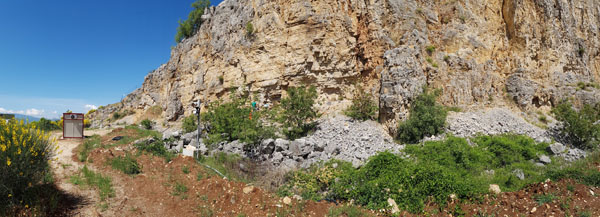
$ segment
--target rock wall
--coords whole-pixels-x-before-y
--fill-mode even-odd
[[[198,99],[209,101],[226,98],[230,89],[235,87],[255,93],[259,102],[278,101],[288,87],[302,85],[315,85],[320,93],[318,108],[325,113],[341,110],[349,104],[356,83],[362,84],[378,99],[380,106],[380,121],[393,132],[399,121],[405,118],[411,101],[425,85],[444,90],[439,101],[446,105],[457,106],[467,110],[485,107],[517,107],[524,110],[538,109],[547,110],[563,98],[572,97],[578,104],[600,102],[600,91],[592,87],[579,89],[577,83],[598,83],[600,79],[599,33],[600,19],[600,2],[592,0],[520,0],[486,1],[364,0],[273,0],[226,0],[216,7],[211,7],[203,17],[204,23],[198,33],[175,47],[168,62],[146,76],[142,87],[130,94],[120,103],[105,107],[94,114],[94,126],[105,122],[110,112],[127,109],[135,112],[138,117],[153,106],[160,106],[164,111],[160,118],[169,124],[192,112],[191,102]],[[245,27],[249,21],[256,31],[248,35]]]

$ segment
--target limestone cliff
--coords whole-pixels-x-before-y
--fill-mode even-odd
[[[239,87],[257,94],[259,102],[277,101],[289,86],[315,85],[320,93],[318,108],[323,112],[339,111],[349,104],[356,83],[362,83],[378,100],[380,107],[380,120],[393,131],[398,121],[405,118],[412,98],[420,92],[423,85],[444,90],[439,100],[442,104],[472,109],[493,106],[546,110],[563,98],[572,98],[578,103],[600,102],[600,90],[593,87],[579,88],[576,83],[588,84],[600,82],[600,2],[593,0],[512,0],[482,1],[460,0],[436,1],[414,0],[226,0],[217,6],[209,8],[203,17],[204,23],[196,35],[180,43],[172,51],[170,60],[146,76],[142,87],[129,94],[122,102],[105,107],[94,115],[95,125],[101,125],[111,112],[125,109],[138,112],[135,117],[141,118],[145,110],[158,105],[164,110],[160,118],[171,123],[192,112],[191,101],[198,99],[213,101],[227,96],[231,87]],[[256,30],[249,35],[245,27],[249,21]]]

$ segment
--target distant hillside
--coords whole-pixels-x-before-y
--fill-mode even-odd
[[[23,120],[31,122],[35,121],[39,121],[40,119],[41,118],[31,116],[16,114],[14,114],[14,119],[15,117],[18,120]],[[7,117],[8,116],[12,116],[13,114],[0,114],[0,117],[3,118]]]

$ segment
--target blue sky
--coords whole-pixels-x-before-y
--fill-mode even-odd
[[[85,112],[93,107],[118,102],[123,96],[140,87],[145,74],[169,60],[171,46],[175,45],[174,38],[178,20],[186,19],[188,14],[192,9],[190,5],[195,0],[106,0],[102,1],[80,0],[60,0],[56,1],[38,0],[0,0],[0,113],[17,113],[40,117],[55,118],[68,109],[78,112]],[[214,6],[221,1],[210,1]]]

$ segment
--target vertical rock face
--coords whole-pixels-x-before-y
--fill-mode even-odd
[[[172,122],[192,112],[190,103],[196,99],[209,100],[226,99],[230,89],[236,87],[256,93],[258,103],[279,100],[289,86],[315,85],[319,92],[319,109],[324,112],[339,111],[349,104],[355,83],[360,83],[380,101],[380,120],[393,131],[399,121],[407,117],[408,108],[413,98],[420,93],[424,85],[443,90],[440,100],[443,104],[468,108],[492,106],[517,106],[525,110],[535,108],[546,109],[564,98],[573,97],[576,103],[592,103],[600,100],[600,90],[593,88],[578,88],[577,83],[598,83],[600,79],[600,29],[600,2],[589,0],[535,0],[469,1],[381,0],[273,0],[226,0],[216,7],[209,8],[203,17],[204,23],[196,35],[181,42],[172,51],[170,61],[147,75],[141,88],[128,95],[120,104],[109,106],[96,113],[96,122],[102,121],[108,113],[121,108],[141,112],[153,106],[163,107],[162,119]],[[256,31],[250,33],[246,32],[246,23],[251,23]]]

